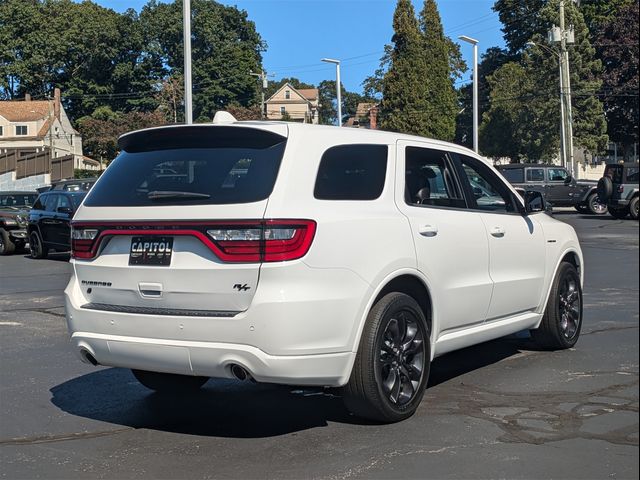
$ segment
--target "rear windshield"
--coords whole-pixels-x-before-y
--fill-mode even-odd
[[[524,183],[523,169],[519,168],[514,169],[499,169],[500,172],[508,182],[512,183]]]
[[[210,134],[205,142],[192,141],[187,145],[181,140],[172,145],[165,142],[160,149],[136,148],[121,153],[105,172],[88,195],[84,203],[88,206],[131,206],[176,205],[231,204],[255,202],[266,199],[272,192],[286,143],[284,137],[274,136],[272,142],[252,142],[251,133],[240,139],[235,144],[227,137],[219,143]]]

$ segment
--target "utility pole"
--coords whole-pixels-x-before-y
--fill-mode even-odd
[[[475,152],[479,153],[478,119],[478,44],[478,40],[464,35],[457,37],[463,41],[470,43],[473,47],[473,112],[472,114],[473,118],[472,122],[473,146]]]
[[[261,81],[262,86],[261,91],[261,117],[266,120],[267,116],[265,100],[265,91],[268,86],[267,73],[262,69],[261,73],[255,73],[250,70],[250,75],[258,77]]]
[[[560,44],[560,76],[562,101],[561,106],[561,113],[563,121],[563,134],[562,136],[564,149],[563,164],[573,176],[575,172],[573,149],[572,107],[569,62],[567,45],[575,43],[575,39],[573,25],[566,29],[565,22],[565,1],[561,0],[559,6],[559,27],[554,25],[549,32],[549,41]]]
[[[185,104],[185,124],[193,124],[192,105],[192,79],[191,56],[191,9],[190,0],[183,0],[183,29],[184,51],[184,84],[185,94],[184,98]]]

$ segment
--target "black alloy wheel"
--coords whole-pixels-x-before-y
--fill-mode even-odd
[[[573,347],[579,339],[582,323],[582,313],[583,305],[582,292],[579,273],[574,265],[568,262],[562,262],[559,267],[550,292],[544,315],[539,328],[531,331],[532,338],[542,348],[551,350],[566,349]]]
[[[580,292],[579,279],[577,275],[569,274],[565,274],[561,283],[558,296],[558,306],[560,317],[560,329],[562,334],[567,341],[571,342],[579,332],[581,324],[582,301]]]
[[[36,259],[42,259],[47,257],[48,253],[48,249],[44,246],[40,236],[36,230],[30,234],[29,241],[29,246],[30,254],[31,258]]]
[[[398,292],[392,292],[379,299],[369,313],[360,341],[355,361],[349,381],[342,389],[343,400],[348,410],[357,416],[380,422],[390,423],[403,420],[414,414],[423,397],[429,375],[431,355],[429,330],[423,310],[411,296]]]
[[[419,321],[412,312],[403,310],[396,313],[390,318],[380,341],[379,354],[379,361],[377,371],[383,390],[392,404],[402,406],[410,402],[415,396],[423,376],[425,351],[424,344],[424,334],[418,325]]]

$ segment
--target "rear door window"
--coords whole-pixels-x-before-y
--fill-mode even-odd
[[[323,154],[317,176],[314,191],[315,198],[325,200],[373,200],[378,198],[382,193],[385,181],[387,164],[388,149],[387,145],[353,144],[331,147]]]
[[[406,152],[405,179],[405,200],[408,205],[426,205],[443,207],[466,208],[466,204],[462,193],[451,167],[448,152],[433,149],[417,147],[407,147]]]
[[[134,138],[125,142],[126,149],[114,161],[91,190],[84,203],[88,206],[139,206],[164,205],[238,204],[265,200],[272,192],[286,144],[286,138],[266,131],[246,128],[200,126],[187,128],[166,128],[133,134]]]
[[[527,171],[526,176],[527,182],[544,182],[544,169],[538,168],[528,168]]]
[[[630,183],[638,183],[639,179],[639,168],[637,167],[628,167],[627,170],[627,182]]]

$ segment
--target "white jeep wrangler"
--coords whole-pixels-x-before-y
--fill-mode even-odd
[[[583,258],[574,229],[548,216],[540,193],[526,193],[524,200],[483,158],[457,145],[394,133],[276,122],[216,121],[212,124],[161,127],[128,133],[119,139],[121,152],[94,186],[75,215],[72,228],[73,275],[65,292],[67,319],[73,345],[86,363],[131,368],[139,381],[151,389],[170,392],[201,387],[209,377],[246,379],[283,384],[341,387],[347,407],[357,415],[391,423],[414,413],[424,394],[432,358],[451,351],[527,329],[542,346],[553,350],[574,346],[581,329]]]

